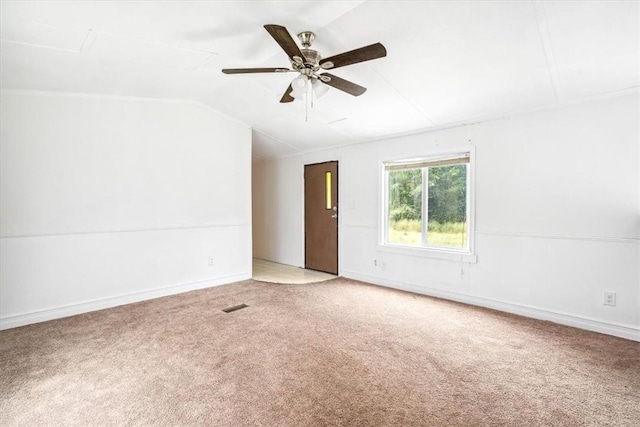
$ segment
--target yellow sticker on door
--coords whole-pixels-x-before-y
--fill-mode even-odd
[[[330,210],[332,207],[332,192],[331,194],[332,175],[330,171],[326,171],[328,172],[325,172],[325,205],[326,209]]]

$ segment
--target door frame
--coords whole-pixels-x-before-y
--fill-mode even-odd
[[[341,210],[342,202],[341,179],[342,173],[342,156],[332,156],[328,159],[311,159],[301,162],[300,171],[300,188],[301,202],[300,221],[301,229],[300,227],[301,236],[300,241],[301,267],[305,268],[306,261],[305,238],[305,166],[333,162],[337,162],[338,178],[337,189],[338,187],[338,222],[337,226],[338,240],[338,251],[337,255],[338,259],[338,276],[342,276],[342,269],[341,265],[342,255],[342,234],[341,230],[342,226]]]

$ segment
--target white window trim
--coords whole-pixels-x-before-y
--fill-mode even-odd
[[[380,163],[380,183],[379,192],[381,202],[379,212],[379,223],[378,250],[384,252],[459,262],[476,263],[478,259],[475,250],[475,147],[470,147],[456,152],[438,153],[408,160],[406,158],[395,160],[385,160]],[[429,246],[425,246],[423,241],[421,246],[414,246],[390,243],[386,242],[387,231],[388,189],[388,183],[385,165],[392,163],[418,163],[422,160],[426,161],[430,159],[460,156],[466,154],[470,157],[467,166],[467,205],[468,247],[463,249]],[[423,209],[427,209],[424,200],[427,196],[423,190]],[[423,228],[422,239],[426,238],[424,230],[426,221],[423,221]],[[423,180],[428,179],[423,174]]]

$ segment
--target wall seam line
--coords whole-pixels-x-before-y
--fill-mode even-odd
[[[50,233],[27,233],[5,234],[0,236],[0,239],[28,238],[39,237],[53,237],[60,236],[83,235],[108,234],[129,233],[145,232],[164,231],[191,230],[216,228],[249,227],[251,224],[233,223],[227,224],[213,224],[193,226],[145,228],[125,229],[103,230],[78,231]]]

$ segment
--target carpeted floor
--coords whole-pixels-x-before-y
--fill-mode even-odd
[[[342,279],[315,284],[281,285],[247,281],[0,332],[0,426],[90,425],[336,426],[497,425],[529,426],[640,425],[640,343]],[[228,314],[220,310],[243,302],[249,307]]]

